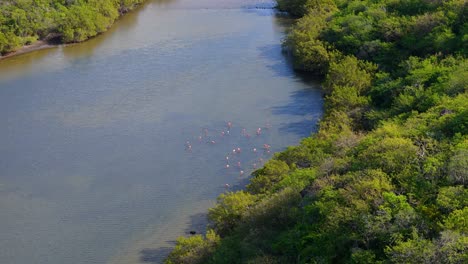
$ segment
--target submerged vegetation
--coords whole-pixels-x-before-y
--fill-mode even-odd
[[[107,30],[121,14],[125,13],[132,9],[144,0],[4,0],[0,2],[0,55],[13,51],[25,45],[28,45],[38,40],[47,40],[54,39],[63,43],[78,42],[83,41]]]
[[[285,49],[293,55],[296,69],[323,76],[326,110],[317,133],[305,139],[298,145],[279,153],[262,168],[256,171],[245,191],[231,192],[221,195],[216,206],[208,212],[212,230],[204,237],[200,235],[179,239],[176,248],[167,259],[169,263],[468,263],[468,135],[468,64],[466,57],[468,41],[467,7],[465,0],[355,0],[278,0],[279,8],[300,17],[285,41]]]

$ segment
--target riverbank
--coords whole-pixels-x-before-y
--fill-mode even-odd
[[[1,60],[5,59],[24,54],[29,53],[35,51],[57,47],[62,44],[50,44],[49,42],[40,40],[30,45],[24,46],[21,48],[15,51],[5,54],[7,55],[0,56],[0,60]]]
[[[108,0],[104,0],[96,2],[69,2],[63,3],[53,0],[38,2],[19,2],[7,0],[6,4],[0,5],[0,21],[9,21],[1,25],[0,30],[0,55],[0,59],[8,58],[17,55],[26,53],[37,50],[53,47],[56,42],[61,44],[82,42],[105,32],[121,17],[125,14],[135,9],[145,2],[144,0],[131,0],[123,2],[119,2]],[[28,14],[28,16],[18,17],[18,14]],[[48,41],[52,38],[49,36],[53,36],[53,41]]]

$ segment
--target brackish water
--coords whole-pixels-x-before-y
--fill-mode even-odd
[[[116,23],[110,31],[85,43],[39,51],[0,61],[0,262],[4,264],[33,263],[38,264],[109,263],[160,263],[173,245],[175,238],[192,230],[203,232],[207,210],[229,183],[231,189],[242,188],[255,163],[260,166],[260,158],[266,159],[272,155],[262,151],[262,144],[269,144],[275,152],[297,143],[312,132],[321,113],[322,103],[320,92],[316,84],[294,73],[288,61],[281,53],[281,43],[290,21],[274,13],[271,2],[240,0],[166,0],[149,2]],[[228,120],[234,124],[229,135],[221,136]],[[235,146],[243,149],[241,154],[230,154]],[[250,138],[241,135],[242,127],[250,134]],[[225,169],[227,154],[232,168]],[[191,151],[186,150],[185,141],[190,141]],[[255,130],[262,127],[262,133],[256,137]],[[237,168],[237,161],[241,161],[241,168]],[[209,130],[206,137],[202,129]]]

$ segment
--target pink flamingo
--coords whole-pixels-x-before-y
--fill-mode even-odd
[[[244,172],[242,169],[240,172],[240,176],[241,176],[245,173]]]
[[[232,128],[232,124],[229,120],[229,122],[227,122],[227,126],[229,130],[230,129]]]
[[[253,169],[256,169],[257,168],[257,164],[255,162],[253,165]]]
[[[237,163],[237,167],[241,168],[239,167],[241,167],[241,162],[239,160]]]
[[[223,130],[221,133],[221,136],[225,136],[225,132]]]
[[[189,141],[186,141],[185,146],[186,150],[190,152],[192,152],[192,146]]]
[[[230,167],[229,163],[228,165],[227,163],[225,166],[226,169],[229,169]]]
[[[240,154],[241,152],[241,148],[238,147],[236,150],[236,153]]]
[[[257,149],[255,148],[253,148],[253,152],[256,153],[257,151]]]
[[[259,128],[256,130],[256,134],[257,136],[261,134],[261,128]]]

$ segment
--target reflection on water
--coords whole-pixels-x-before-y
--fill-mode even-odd
[[[175,238],[192,230],[203,232],[205,225],[204,215],[219,193],[226,191],[225,184],[232,190],[242,188],[255,161],[260,166],[259,157],[250,150],[269,144],[274,152],[296,143],[315,128],[315,123],[321,112],[321,95],[315,84],[294,73],[287,60],[281,53],[281,44],[288,21],[275,16],[271,10],[260,11],[272,2],[241,0],[174,0],[170,1],[150,1],[136,12],[123,18],[108,32],[85,43],[39,51],[0,61],[0,204],[0,234],[0,258],[2,263],[98,263],[159,263],[173,245]],[[231,156],[233,168],[226,170],[226,157],[235,146],[243,149],[241,156]],[[196,141],[204,128],[208,129],[216,144]],[[232,134],[221,138],[220,132],[225,131],[227,120],[233,123]],[[272,127],[257,137],[254,131],[259,127],[264,128],[267,122]],[[188,153],[185,144],[189,139],[194,149]],[[245,127],[252,138],[240,135]],[[239,160],[242,168],[236,167]]]

